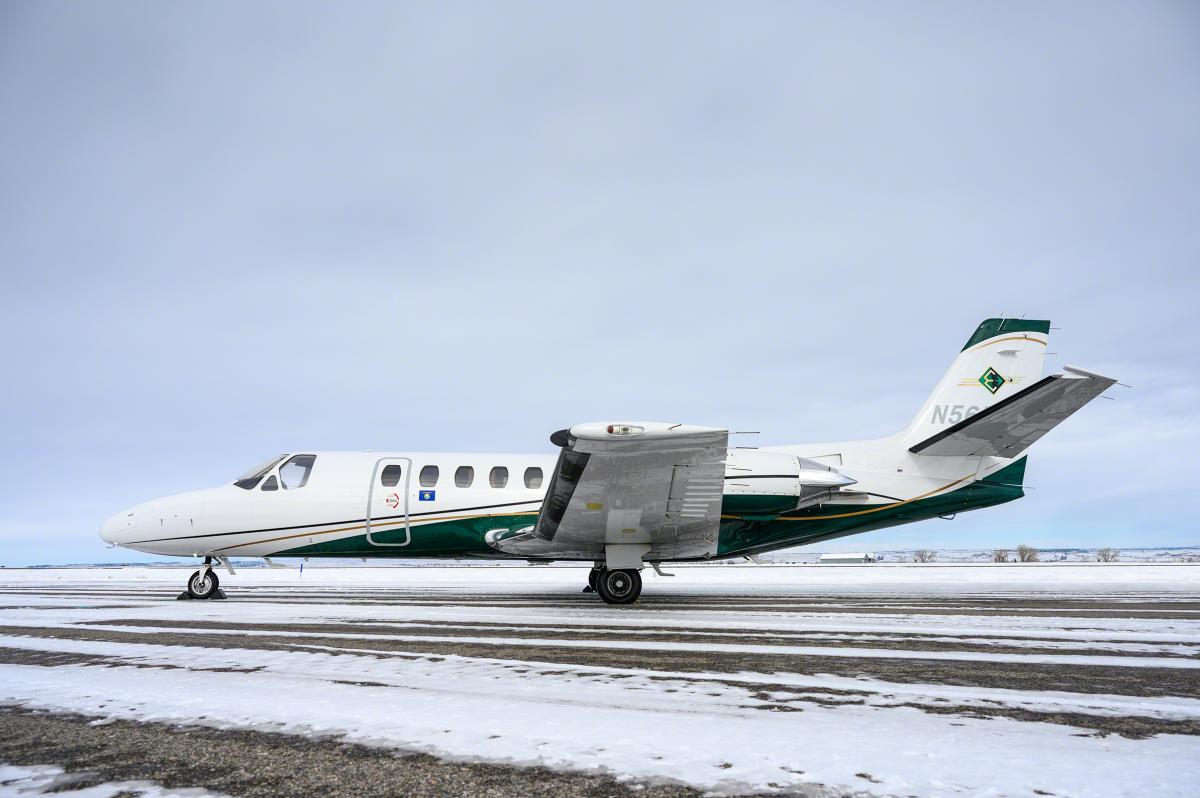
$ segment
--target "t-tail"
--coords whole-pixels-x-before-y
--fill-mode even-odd
[[[1117,380],[1068,366],[1063,368],[1065,373],[1042,377],[1050,327],[1049,320],[991,318],[981,322],[902,436],[905,448],[914,454],[929,456],[975,456],[1016,457],[1056,425],[1111,386]]]

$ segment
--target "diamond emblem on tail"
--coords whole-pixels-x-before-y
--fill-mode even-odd
[[[1003,385],[1006,381],[1004,377],[997,372],[994,368],[989,367],[979,378],[978,382],[984,386],[990,393],[995,394]]]

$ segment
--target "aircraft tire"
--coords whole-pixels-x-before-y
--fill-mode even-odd
[[[596,592],[597,582],[601,569],[597,568],[592,568],[589,573],[587,586],[583,592],[588,593]]]
[[[211,568],[197,570],[187,582],[187,594],[194,599],[209,599],[215,594],[219,586],[219,580],[216,574]]]
[[[605,569],[599,572],[596,582],[596,590],[605,603],[619,605],[635,603],[640,595],[642,584],[640,573],[635,569],[623,569],[609,570]]]

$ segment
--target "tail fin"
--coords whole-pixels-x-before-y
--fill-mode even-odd
[[[1049,320],[1008,319],[992,318],[984,321],[979,325],[904,433],[904,444],[906,448],[925,440],[952,425],[987,408],[1037,381],[1042,375],[1050,325]]]

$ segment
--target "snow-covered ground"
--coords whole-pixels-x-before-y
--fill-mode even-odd
[[[0,702],[93,716],[320,735],[451,758],[610,771],[635,780],[670,779],[713,791],[783,791],[815,785],[877,795],[1197,795],[1194,767],[1200,753],[1200,565],[1060,565],[1034,567],[860,566],[678,568],[675,578],[648,576],[643,602],[616,609],[580,593],[585,568],[351,568],[253,569],[222,577],[230,601],[174,602],[189,569],[0,570]]]
[[[898,562],[865,564],[678,564],[663,567],[675,577],[657,577],[651,570],[644,573],[647,594],[667,590],[712,593],[716,595],[758,593],[803,595],[819,587],[850,593],[915,589],[919,592],[940,586],[952,592],[1004,589],[1059,591],[1076,587],[1086,590],[1195,590],[1200,588],[1200,563],[1163,562],[1153,563],[1047,562],[1033,563]],[[364,587],[472,590],[526,594],[531,591],[573,589],[585,579],[588,569],[566,564],[530,566],[523,563],[505,563],[470,566],[443,561],[428,561],[419,568],[387,565],[329,567],[317,560],[303,565],[291,560],[284,567],[239,569],[233,578],[218,570],[223,586],[282,586],[338,589]],[[173,567],[13,568],[0,570],[0,585],[82,586],[92,584],[151,584],[180,589],[196,565]]]
[[[1200,546],[1177,547],[1129,547],[1108,549],[1109,556],[1115,556],[1115,563],[1200,563]],[[817,548],[809,546],[781,550],[759,555],[759,563],[790,564],[817,564],[822,554],[863,552],[863,547],[851,538],[832,542]],[[1037,550],[1040,563],[1097,563],[1100,559],[1100,548],[1042,548]],[[950,563],[992,564],[996,548],[943,549],[932,550],[935,563]],[[467,566],[484,567],[524,566],[519,562],[468,560],[431,560],[398,559],[387,562],[387,567]],[[931,551],[927,549],[875,550],[871,552],[878,563],[913,563],[916,551]],[[337,559],[321,559],[309,564],[314,567],[358,565],[362,560],[353,558]],[[235,564],[247,567],[261,567],[265,564],[259,559],[235,559]],[[161,560],[141,567],[184,566],[183,561]],[[742,564],[744,559],[704,563],[705,567]],[[93,563],[65,566],[31,566],[35,568],[93,568]],[[1003,549],[1010,564],[1017,564],[1015,547]]]
[[[1169,547],[1115,548],[1110,550],[1110,556],[1115,557],[1116,562],[1128,563],[1151,562],[1200,562],[1200,547]],[[1077,563],[1098,562],[1100,550],[1095,548],[1044,548],[1037,550],[1040,562],[1073,562]],[[933,552],[937,562],[949,562],[991,563],[996,549],[940,549]],[[787,563],[816,562],[823,552],[811,551],[807,548],[780,551],[764,555],[762,559],[772,562]],[[877,550],[873,552],[877,562],[912,562],[917,551],[913,549],[896,550]],[[852,540],[836,541],[841,547],[832,548],[831,552],[860,552],[862,547],[855,548]],[[1015,547],[1002,549],[1010,561],[1016,561]]]
[[[198,788],[168,789],[154,783],[139,781],[110,782],[98,785],[72,787],[76,780],[55,766],[22,766],[0,765],[0,795],[33,797],[38,796],[53,796],[57,798],[121,798],[127,796],[136,796],[140,798],[224,798],[217,794]]]

